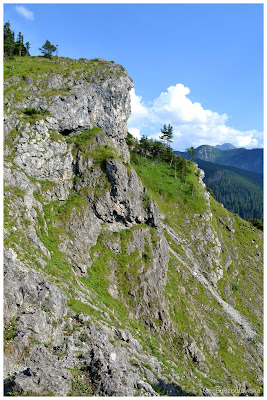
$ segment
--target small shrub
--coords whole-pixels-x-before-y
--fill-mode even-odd
[[[209,194],[213,197],[215,197],[214,194],[213,190],[212,189],[207,187],[206,189]]]
[[[74,377],[73,381],[72,382],[72,390],[70,394],[70,396],[93,396],[94,394],[94,390],[91,383],[90,377],[88,372],[84,371],[77,370],[73,370],[72,373]]]
[[[147,210],[148,210],[149,206],[150,206],[150,202],[151,200],[149,195],[146,191],[145,194],[144,192],[142,198],[144,209]]]
[[[82,332],[79,337],[80,341],[84,342],[88,340],[88,334],[84,332]]]
[[[132,152],[131,155],[131,163],[135,164],[136,165],[140,165],[140,157],[134,152]]]
[[[47,110],[38,110],[34,108],[25,108],[24,112],[25,116],[24,118],[25,118],[30,122],[34,122],[39,119],[43,117],[42,116],[50,115],[50,112]]]
[[[59,346],[55,346],[53,350],[53,354],[58,356],[62,356],[66,354],[66,349],[64,349]],[[45,347],[47,347],[50,345],[45,343],[44,342]]]
[[[41,305],[41,310],[45,312],[50,316],[52,316],[52,314],[49,308],[44,305]]]
[[[39,111],[37,109],[33,108],[26,108],[24,112],[24,114],[31,116],[37,114],[39,114]]]
[[[261,219],[254,218],[252,219],[249,220],[249,221],[253,226],[262,231],[263,231],[263,221],[259,220]]]
[[[235,283],[232,283],[231,286],[232,286],[232,290],[234,291],[238,291],[239,289],[239,285]]]
[[[9,340],[13,340],[18,334],[18,330],[15,327],[16,323],[16,319],[14,316],[8,325],[7,323],[4,328],[4,340],[9,341]]]

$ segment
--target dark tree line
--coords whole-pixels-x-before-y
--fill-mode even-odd
[[[24,38],[20,31],[15,41],[15,33],[11,30],[11,26],[9,21],[4,24],[4,55],[5,59],[11,59],[15,56],[19,56],[21,57],[26,56],[30,56],[29,50],[30,48],[30,43],[28,42],[24,43]],[[43,57],[51,58],[53,53],[58,51],[58,45],[52,45],[47,39],[43,46],[39,49],[41,52]]]
[[[30,43],[28,42],[24,43],[24,38],[21,32],[19,32],[19,33],[16,40],[15,39],[15,33],[11,30],[11,26],[9,21],[4,24],[4,56],[7,58],[12,58],[15,56],[30,56],[29,50],[30,48]]]

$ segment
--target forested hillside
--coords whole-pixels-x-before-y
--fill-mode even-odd
[[[205,171],[205,176],[204,181],[209,188],[211,188],[216,199],[232,212],[237,214],[242,218],[248,220],[255,218],[263,220],[263,176],[262,174],[239,169],[234,167],[228,167],[209,162],[198,160],[199,167]]]

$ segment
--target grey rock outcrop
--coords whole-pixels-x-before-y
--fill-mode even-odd
[[[121,66],[101,60],[59,60],[43,60],[49,67],[47,73],[33,77],[13,77],[6,80],[7,96],[5,100],[5,229],[4,278],[5,378],[6,394],[35,396],[79,396],[84,395],[111,396],[203,395],[213,397],[213,385],[235,384],[234,377],[238,357],[242,355],[241,376],[255,376],[254,382],[262,383],[261,358],[263,353],[260,335],[260,290],[255,290],[254,282],[260,282],[262,267],[261,238],[257,232],[244,232],[249,228],[224,211],[221,216],[213,215],[216,209],[202,180],[204,171],[191,172],[199,202],[196,207],[189,198],[176,203],[169,202],[170,212],[164,204],[165,215],[160,213],[156,202],[157,194],[145,188],[130,161],[130,155],[126,142],[132,80]],[[238,292],[246,279],[252,286],[246,303]],[[242,254],[248,236],[251,247],[246,256]],[[61,63],[62,72],[51,72],[54,63]],[[248,314],[253,304],[253,320]],[[12,92],[12,88],[18,92],[16,97]]]
[[[81,314],[68,319],[68,324],[77,324],[82,327],[90,324],[90,328],[83,328],[76,341],[80,338],[80,342],[84,347],[82,358],[76,360],[73,350],[74,342],[65,337],[63,333],[67,326],[63,318],[70,312],[66,305],[66,295],[54,284],[46,280],[41,275],[29,273],[28,269],[18,260],[15,253],[10,250],[5,252],[5,322],[9,323],[13,317],[16,317],[16,328],[18,332],[11,351],[6,353],[6,374],[11,376],[14,370],[18,370],[13,377],[12,384],[17,393],[22,393],[39,395],[56,395],[65,396],[71,391],[73,378],[66,366],[82,364],[89,372],[96,394],[102,395],[133,396],[136,388],[142,388],[142,393],[146,395],[157,395],[150,385],[145,383],[140,383],[140,372],[132,370],[126,350],[119,347],[115,347],[109,342],[107,333],[90,322],[90,318]],[[120,330],[120,337],[128,342],[133,348],[141,350],[140,346],[130,333]],[[54,348],[54,354],[45,348],[51,340],[57,344]],[[65,354],[64,358],[58,358],[58,349]],[[23,355],[19,360],[19,354]]]
[[[72,159],[71,150],[63,140],[56,141],[52,140],[44,120],[42,120],[35,123],[30,132],[23,131],[22,136],[16,145],[16,151],[17,155],[14,160],[15,164],[31,176],[38,179],[43,180],[57,181],[70,179],[72,176]]]
[[[67,86],[71,88],[71,94],[67,96],[57,96],[50,107],[48,109],[57,121],[54,128],[60,132],[71,132],[83,129],[90,129],[95,124],[98,126],[108,135],[119,141],[125,138],[127,134],[127,122],[130,115],[130,102],[128,94],[130,89],[133,87],[132,81],[125,70],[123,70],[115,64],[112,68],[110,63],[108,67],[114,69],[114,73],[121,75],[118,78],[110,76],[102,81],[95,80],[89,83],[86,78],[90,78],[90,74],[84,73],[81,80],[71,79],[56,75],[53,76],[46,81],[46,84],[49,89],[62,89]],[[101,77],[101,70],[99,74]]]
[[[30,78],[23,78],[27,86],[21,86],[28,94],[27,98],[16,104],[12,99],[8,103],[14,110],[6,115],[5,124],[7,139],[6,155],[12,157],[12,162],[6,163],[5,183],[7,199],[19,188],[20,194],[9,211],[10,217],[19,219],[18,230],[25,229],[25,238],[36,251],[38,263],[45,269],[48,260],[53,260],[54,252],[47,249],[40,238],[40,230],[49,235],[46,216],[43,207],[54,202],[69,202],[71,192],[83,195],[87,191],[82,208],[73,211],[66,220],[58,220],[53,226],[60,226],[68,235],[58,236],[58,250],[63,253],[77,275],[87,276],[92,263],[90,252],[101,233],[103,223],[109,223],[115,231],[146,222],[155,227],[159,225],[158,211],[155,203],[151,200],[145,204],[143,199],[144,189],[139,177],[129,165],[129,152],[125,140],[127,133],[127,121],[130,114],[130,100],[129,91],[132,87],[132,82],[125,70],[113,64],[109,74],[102,79],[103,72],[97,72],[100,78],[89,81],[88,73],[83,73],[78,80],[71,76],[65,77],[53,74],[44,81],[47,90],[64,90],[66,86],[70,89],[68,95],[37,96],[38,89],[34,80]],[[73,376],[66,367],[70,366],[87,369],[92,387],[97,395],[133,396],[138,390],[140,394],[152,396],[157,395],[150,385],[141,379],[140,370],[131,367],[127,351],[120,347],[111,345],[105,330],[95,327],[93,323],[88,328],[89,320],[77,318],[67,306],[67,297],[64,292],[40,273],[36,273],[32,267],[21,262],[15,251],[10,249],[5,252],[5,267],[4,271],[5,289],[4,320],[8,331],[13,332],[14,338],[6,342],[5,373],[8,387],[20,394],[51,395],[67,396],[73,388]],[[146,287],[140,288],[148,302],[157,298],[155,283],[161,281],[162,292],[166,276],[168,257],[166,240],[162,235],[153,253],[153,268],[151,272],[147,271]],[[97,133],[87,147],[87,152],[73,151],[73,145],[65,141],[65,136],[77,135],[95,125],[102,129],[102,133]],[[16,119],[20,111],[27,107],[51,114],[32,123]],[[107,159],[104,168],[96,163],[93,152],[101,146],[115,149],[116,157]],[[134,353],[142,352],[142,347],[130,334],[120,330],[122,337],[127,336],[127,343]],[[136,236],[133,245],[136,250],[145,239],[152,246],[148,231],[140,229],[141,236]],[[135,312],[146,320],[150,318],[145,302],[142,310],[137,307]],[[65,334],[75,327],[79,326],[80,334],[71,336]],[[82,347],[82,356],[76,357],[75,345]],[[19,253],[24,250],[21,243],[15,246]],[[102,179],[103,190],[98,189]],[[170,324],[168,314],[165,322]],[[11,231],[5,230],[8,237]],[[164,315],[164,306],[160,311]],[[91,191],[97,189],[97,194]]]
[[[205,363],[206,359],[202,352],[201,351],[198,347],[194,339],[191,335],[188,334],[183,332],[182,334],[183,344],[183,349],[185,354],[190,358],[191,358],[193,362],[197,364],[200,368],[208,372],[208,368]]]
[[[28,363],[29,367],[25,370],[20,372],[15,376],[14,383],[16,387],[16,391],[30,395],[33,393],[38,396],[47,395],[52,395],[56,394],[60,396],[65,396],[69,394],[72,386],[72,374],[58,362],[56,357],[52,356],[45,348],[43,345],[38,345],[31,349],[28,359]]]
[[[151,201],[146,210],[144,207],[143,196],[144,190],[140,180],[135,171],[131,168],[130,173],[120,160],[113,159],[106,162],[106,174],[111,186],[111,190],[105,194],[104,198],[100,198],[95,204],[96,215],[105,222],[111,222],[115,221],[122,222],[129,226],[130,226],[134,223],[142,223],[151,220],[151,222],[155,227],[158,223],[157,210],[155,210],[156,205]]]

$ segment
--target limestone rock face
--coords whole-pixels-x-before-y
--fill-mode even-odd
[[[150,211],[151,205],[149,205],[149,210],[144,210],[143,197],[144,190],[140,179],[131,167],[130,174],[120,160],[112,159],[106,163],[106,175],[111,186],[111,190],[105,194],[104,198],[98,200],[95,205],[96,214],[104,221],[107,222],[120,221],[129,225],[133,223],[142,223],[148,221],[148,214]],[[158,224],[156,215],[153,221],[154,225]],[[158,214],[156,212],[152,214]]]
[[[90,129],[95,125],[102,129],[120,150],[126,161],[129,161],[128,149],[124,141],[127,135],[127,123],[131,111],[129,90],[133,87],[132,80],[124,69],[114,63],[108,63],[100,60],[100,67],[96,61],[97,70],[93,75],[90,70],[83,73],[76,79],[70,75],[65,77],[54,73],[45,81],[46,91],[30,93],[35,84],[30,82],[24,90],[30,94],[27,98],[13,105],[14,109],[13,113],[5,115],[5,124],[7,136],[13,128],[19,129],[21,123],[15,117],[17,113],[16,108],[24,108],[45,110],[51,115],[35,123],[32,128],[24,128],[21,134],[22,136],[17,146],[18,157],[15,162],[28,173],[36,177],[39,169],[39,178],[52,180],[57,179],[68,179],[69,175],[68,168],[72,161],[70,156],[65,154],[67,150],[65,145],[58,139],[51,143],[44,143],[49,139],[48,130],[60,133],[64,135]],[[65,95],[53,95],[48,98],[44,93],[55,90],[63,91],[67,88],[69,92]],[[54,179],[52,175],[53,168],[55,173]],[[65,164],[61,165],[64,159]]]
[[[30,351],[28,365],[30,366],[24,371],[20,371],[18,375],[15,378],[16,391],[24,393],[35,393],[35,395],[40,396],[49,394],[52,395],[56,394],[61,396],[65,396],[70,392],[72,376],[69,371],[61,366],[56,357],[51,355],[42,344],[42,346],[36,346]]]
[[[52,141],[48,129],[43,119],[40,121],[36,122],[32,128],[31,132],[27,133],[24,131],[16,146],[17,155],[15,158],[14,162],[29,175],[40,180],[45,180],[56,181],[70,179],[72,176],[72,159],[71,151],[63,141]]]
[[[63,89],[67,87],[71,88],[69,96],[57,96],[48,109],[55,120],[50,120],[51,124],[53,123],[56,130],[63,133],[76,131],[88,128],[91,129],[94,124],[98,126],[109,136],[119,141],[125,138],[127,134],[127,124],[130,113],[130,107],[129,90],[134,86],[126,71],[122,72],[118,65],[113,64],[111,72],[121,74],[118,78],[110,76],[106,79],[101,79],[101,71],[99,71],[100,79],[89,83],[88,80],[88,74],[84,73],[81,77],[82,79],[78,80],[66,78],[58,75],[54,75],[45,82],[48,89]]]
[[[38,395],[58,395],[65,396],[72,390],[72,375],[66,367],[77,364],[73,351],[75,347],[73,340],[66,335],[69,324],[78,324],[82,329],[76,339],[76,348],[84,347],[83,352],[82,363],[90,372],[91,381],[95,388],[95,393],[102,395],[133,396],[136,388],[142,387],[142,394],[157,395],[149,384],[139,385],[140,377],[137,370],[132,370],[126,350],[119,347],[115,348],[109,341],[107,332],[91,323],[90,328],[82,328],[88,324],[89,318],[81,314],[65,321],[68,310],[66,306],[66,295],[54,284],[44,279],[41,275],[29,273],[28,268],[18,260],[16,254],[10,250],[5,252],[5,299],[4,318],[6,323],[10,322],[13,316],[18,315],[16,325],[18,333],[15,338],[11,352],[6,352],[5,367],[5,375],[11,374],[15,369],[20,371],[15,375],[14,384],[18,393],[34,393]],[[140,344],[132,338],[130,334],[120,330],[121,339],[126,341],[135,349],[141,350]],[[52,338],[54,345],[49,352],[42,343],[49,343]],[[64,354],[63,358],[58,357],[58,354]]]
[[[26,62],[41,63],[45,73],[29,76],[25,73],[7,78],[4,84],[6,90],[4,124],[5,243],[4,262],[4,306],[5,394],[24,396],[154,396],[163,395],[178,396],[213,395],[214,385],[232,387],[242,379],[246,393],[257,393],[244,382],[250,379],[262,386],[261,358],[263,353],[260,332],[261,326],[260,289],[254,283],[259,282],[262,271],[262,237],[247,225],[224,210],[216,215],[202,179],[204,171],[193,171],[190,177],[200,204],[194,204],[193,194],[186,198],[186,182],[179,186],[178,181],[174,182],[178,198],[185,198],[180,203],[175,199],[164,205],[164,194],[145,187],[132,165],[126,140],[128,119],[130,115],[130,93],[133,83],[125,69],[115,63],[103,60],[69,59],[46,60],[33,57]],[[245,278],[250,291],[245,303],[243,293]],[[248,321],[252,307],[254,316]],[[241,314],[244,303],[246,314]],[[156,200],[164,213],[160,213]],[[250,244],[249,252],[243,251]]]
[[[145,204],[143,197],[145,190],[138,175],[129,165],[129,152],[126,144],[127,122],[130,115],[130,89],[134,86],[125,69],[112,63],[107,64],[103,59],[94,63],[104,67],[91,73],[85,70],[77,80],[72,72],[65,77],[54,73],[34,79],[25,77],[21,90],[25,91],[26,97],[16,103],[11,97],[6,103],[8,112],[5,117],[6,148],[5,179],[6,197],[10,203],[7,212],[8,218],[11,222],[5,232],[9,239],[17,232],[23,231],[14,248],[6,250],[4,275],[5,287],[4,318],[8,334],[5,349],[5,361],[6,391],[15,390],[17,394],[54,395],[66,396],[74,389],[73,376],[66,367],[81,368],[87,371],[84,377],[98,395],[132,396],[136,393],[152,396],[157,395],[150,385],[142,380],[142,370],[130,366],[128,352],[119,346],[115,348],[109,341],[109,337],[116,334],[94,326],[89,317],[75,314],[66,305],[73,295],[80,301],[91,304],[95,294],[82,287],[70,296],[71,281],[56,279],[62,289],[45,277],[49,268],[56,269],[60,258],[65,258],[60,269],[70,269],[73,277],[80,276],[90,279],[92,263],[91,248],[97,243],[102,232],[102,224],[109,224],[111,232],[119,232],[123,229],[146,223],[153,227],[160,226],[157,205],[151,200]],[[160,233],[159,243],[152,253],[152,272],[146,272],[146,287],[137,289],[143,291],[147,302],[142,305],[142,310],[137,307],[134,313],[149,321],[148,302],[158,301],[155,283],[161,281],[161,293],[165,282],[168,259],[166,240]],[[152,245],[148,232],[141,229],[134,240],[134,250],[141,246],[144,252],[145,238]],[[87,143],[79,147],[79,136],[95,126],[99,128]],[[127,332],[127,343],[135,354],[142,352],[142,346]],[[40,115],[45,112],[42,118],[24,121],[23,109],[36,110]],[[27,248],[33,254],[32,261],[21,262],[21,258],[27,259]],[[19,78],[15,81],[6,82],[6,87],[21,82]],[[82,347],[81,357],[77,357],[78,346]],[[79,334],[72,333],[72,329],[79,329]],[[51,241],[53,236],[56,241],[56,248]],[[126,334],[121,329],[122,339]],[[79,197],[80,201],[76,205],[75,200]],[[34,270],[37,262],[39,271]],[[123,252],[119,244],[119,254]],[[16,226],[11,224],[17,220]]]
[[[152,260],[150,268],[143,267],[139,270],[142,277],[139,285],[132,289],[131,296],[137,299],[141,297],[143,302],[136,301],[135,313],[137,317],[143,319],[145,324],[150,327],[151,331],[173,331],[174,329],[171,323],[167,309],[168,309],[167,303],[164,297],[164,289],[167,279],[167,272],[169,259],[168,246],[167,242],[164,236],[159,235],[157,239],[156,246],[152,244],[148,229],[142,228],[133,232],[133,239],[128,245],[128,253],[130,254],[138,251],[142,254],[146,254],[145,251],[148,245],[152,252],[151,256]],[[157,326],[154,321],[159,319],[161,322],[160,326]],[[162,301],[159,303],[159,298]]]
[[[64,315],[64,308],[66,305],[66,295],[54,284],[46,280],[42,275],[36,274],[30,274],[28,269],[17,259],[17,255],[12,250],[4,251],[4,275],[5,283],[4,320],[9,321],[12,317],[18,313],[18,309],[22,307],[23,312],[26,313],[33,310],[33,303],[37,309],[41,308],[48,309],[57,318],[62,318]],[[42,335],[42,331],[39,326],[36,328],[40,331],[40,335]],[[28,329],[31,329],[30,324]]]
[[[204,362],[206,361],[205,357],[201,351],[198,347],[193,337],[188,334],[183,332],[182,336],[183,340],[183,349],[185,353],[188,357],[192,359],[192,361],[200,366],[200,368],[206,370],[204,371],[208,371],[208,369]]]

